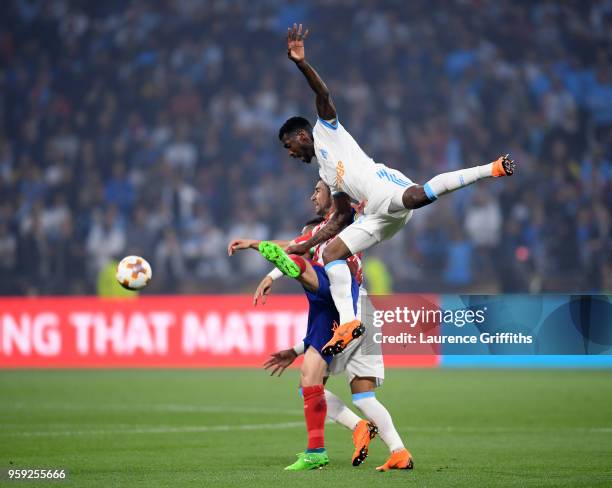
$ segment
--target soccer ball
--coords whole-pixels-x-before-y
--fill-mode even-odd
[[[138,290],[144,288],[152,278],[152,270],[150,265],[144,258],[137,256],[127,256],[122,259],[117,266],[116,277],[117,281],[125,288],[131,290]]]

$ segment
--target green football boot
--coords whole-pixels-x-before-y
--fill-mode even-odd
[[[297,278],[301,274],[299,266],[292,260],[280,246],[268,241],[261,241],[258,247],[260,254],[266,259],[276,266],[283,274],[292,278]]]
[[[302,452],[297,454],[298,460],[290,465],[284,468],[284,470],[291,471],[300,471],[316,469],[321,468],[329,464],[329,458],[326,451],[319,453],[312,453]]]

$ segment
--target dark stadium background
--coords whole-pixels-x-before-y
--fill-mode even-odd
[[[316,177],[316,169],[288,159],[277,140],[277,128],[294,113],[314,117],[313,95],[285,55],[284,38],[287,25],[299,18],[312,30],[306,54],[330,86],[343,123],[374,159],[398,168],[420,184],[439,172],[489,161],[509,151],[519,163],[517,177],[464,190],[416,213],[405,231],[369,254],[373,280],[397,291],[464,292],[600,292],[612,289],[610,234],[612,135],[612,5],[605,1],[530,1],[384,2],[338,0],[305,2],[261,1],[12,1],[2,2],[0,28],[0,295],[96,294],[100,270],[110,260],[130,253],[145,256],[153,265],[154,279],[146,293],[250,292],[268,264],[248,254],[230,260],[224,251],[229,237],[292,237],[313,214],[308,198]]]

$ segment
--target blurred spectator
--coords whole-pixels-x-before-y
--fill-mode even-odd
[[[469,205],[467,206],[465,220],[465,229],[472,242],[479,248],[484,248],[495,249],[499,244],[501,239],[502,217],[501,211],[498,202],[487,191],[482,188],[478,188],[474,193]]]
[[[96,273],[105,266],[108,261],[114,258],[120,257],[125,247],[125,232],[120,220],[116,207],[110,205],[103,213],[97,212],[93,214],[93,221],[87,239],[86,247],[92,272]]]
[[[444,273],[444,279],[450,285],[455,287],[460,286],[464,286],[470,284],[472,280],[472,267],[473,245],[470,241],[466,239],[460,226],[455,225],[452,230],[451,237],[446,259],[446,265]]]
[[[113,166],[112,175],[105,187],[105,199],[109,204],[116,205],[123,214],[128,214],[133,206],[135,198],[134,190],[131,183],[126,175],[124,165],[120,162],[116,162]]]
[[[169,228],[164,231],[161,239],[156,248],[155,253],[154,267],[158,279],[157,286],[161,291],[167,292],[176,288],[180,285],[180,281],[185,277],[186,271],[186,266],[182,250],[175,231]]]
[[[502,216],[499,204],[485,188],[479,187],[474,192],[465,212],[465,230],[476,249],[475,263],[478,276],[480,280],[495,279],[496,262],[499,258],[498,254],[501,242]]]
[[[126,243],[125,247],[126,251],[129,255],[135,255],[144,257],[148,259],[152,256],[156,243],[158,233],[150,213],[144,205],[137,205],[134,209],[129,222],[126,228]]]
[[[16,277],[17,249],[17,239],[10,233],[6,223],[0,221],[0,272],[2,275],[0,293],[5,294],[11,294],[11,291],[15,289],[15,285],[14,281]]]

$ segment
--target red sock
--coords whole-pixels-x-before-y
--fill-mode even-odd
[[[324,448],[324,427],[327,410],[327,406],[324,391],[324,385],[318,385],[302,387],[304,404],[304,411],[308,437],[308,449]]]
[[[293,254],[289,255],[290,260],[291,259],[297,264],[300,270],[300,274],[303,274],[306,270],[306,261],[300,256]]]

